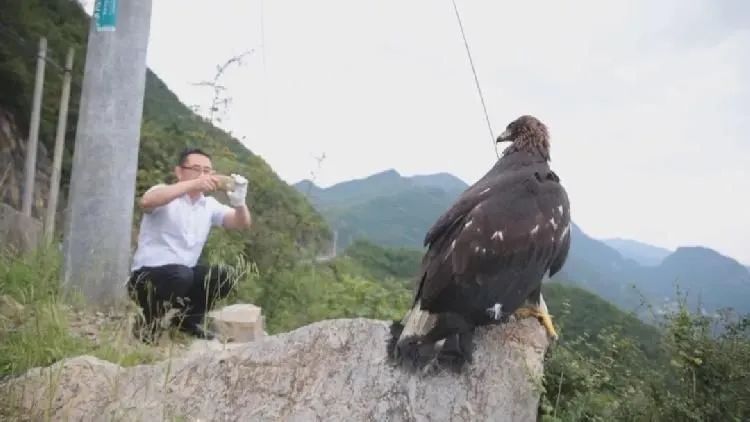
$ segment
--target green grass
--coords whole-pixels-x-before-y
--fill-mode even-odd
[[[59,287],[60,254],[51,247],[28,254],[19,256],[9,252],[0,253],[0,294],[3,303],[0,319],[0,377],[13,376],[24,372],[30,368],[49,365],[63,358],[87,354],[125,366],[153,362],[159,355],[146,346],[138,343],[128,336],[128,318],[135,310],[122,308],[123,318],[118,323],[102,324],[97,342],[76,334],[71,328],[71,322],[78,315],[93,315],[74,297],[66,297]]]

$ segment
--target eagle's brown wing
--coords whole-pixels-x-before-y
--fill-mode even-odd
[[[558,271],[564,262],[570,245],[569,236],[570,213],[568,198],[556,175],[545,166],[533,166],[524,171],[511,172],[495,179],[494,184],[476,189],[444,214],[444,220],[429,238],[432,243],[424,259],[422,277],[418,292],[422,308],[432,312],[461,311],[456,306],[476,308],[496,300],[505,303],[518,303],[539,287],[543,273]]]

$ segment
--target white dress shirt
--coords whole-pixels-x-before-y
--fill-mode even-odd
[[[199,258],[212,226],[222,226],[224,216],[233,209],[219,202],[213,197],[201,195],[194,201],[185,194],[168,203],[143,214],[138,237],[138,245],[133,257],[131,269],[136,270],[142,267],[150,267],[171,264],[180,264],[190,267],[195,266]]]

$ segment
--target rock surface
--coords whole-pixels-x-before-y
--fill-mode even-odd
[[[26,148],[26,138],[22,134],[12,114],[0,107],[0,164],[0,202],[5,203],[20,211],[22,202]],[[52,165],[51,153],[47,150],[43,139],[39,139],[37,152],[36,169],[34,180],[34,191],[32,205],[32,216],[38,220],[43,218],[48,196]],[[65,198],[61,193],[59,210],[64,206]]]
[[[261,308],[252,304],[240,303],[226,306],[221,309],[213,311],[208,314],[209,325],[220,334],[222,338],[226,338],[233,342],[245,342],[254,341],[266,335],[264,328],[264,321]]]
[[[41,222],[31,217],[24,215],[18,210],[4,203],[0,203],[0,250],[24,253],[33,251],[40,243],[43,233],[43,227]]]
[[[222,421],[229,420],[266,421],[368,420],[391,421],[536,421],[544,355],[549,341],[537,319],[529,318],[503,326],[477,330],[475,363],[460,375],[444,372],[429,374],[409,374],[391,366],[386,359],[386,343],[389,333],[388,322],[365,319],[343,319],[318,322],[290,332],[261,338],[256,342],[221,345],[214,341],[196,345],[178,358],[154,364],[126,368],[88,356],[67,359],[47,368],[36,368],[0,387],[15,400],[17,413],[34,420],[49,418],[53,420],[159,420]]]

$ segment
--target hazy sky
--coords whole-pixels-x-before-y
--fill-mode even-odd
[[[553,164],[569,193],[574,220],[591,236],[632,238],[668,248],[701,244],[750,264],[750,173],[750,13],[750,0],[579,1],[568,2],[457,0],[495,134],[520,114],[534,114],[550,127]],[[496,158],[451,2],[430,0],[315,0],[154,0],[148,64],[187,105],[209,105],[210,91],[190,85],[213,77],[217,65],[246,50],[255,49],[242,66],[231,67],[223,80],[233,100],[222,126],[244,139],[249,149],[263,157],[284,180],[293,184],[317,169],[316,156],[326,153],[315,182],[323,186],[393,168],[405,175],[449,172],[472,184],[490,168]]]

